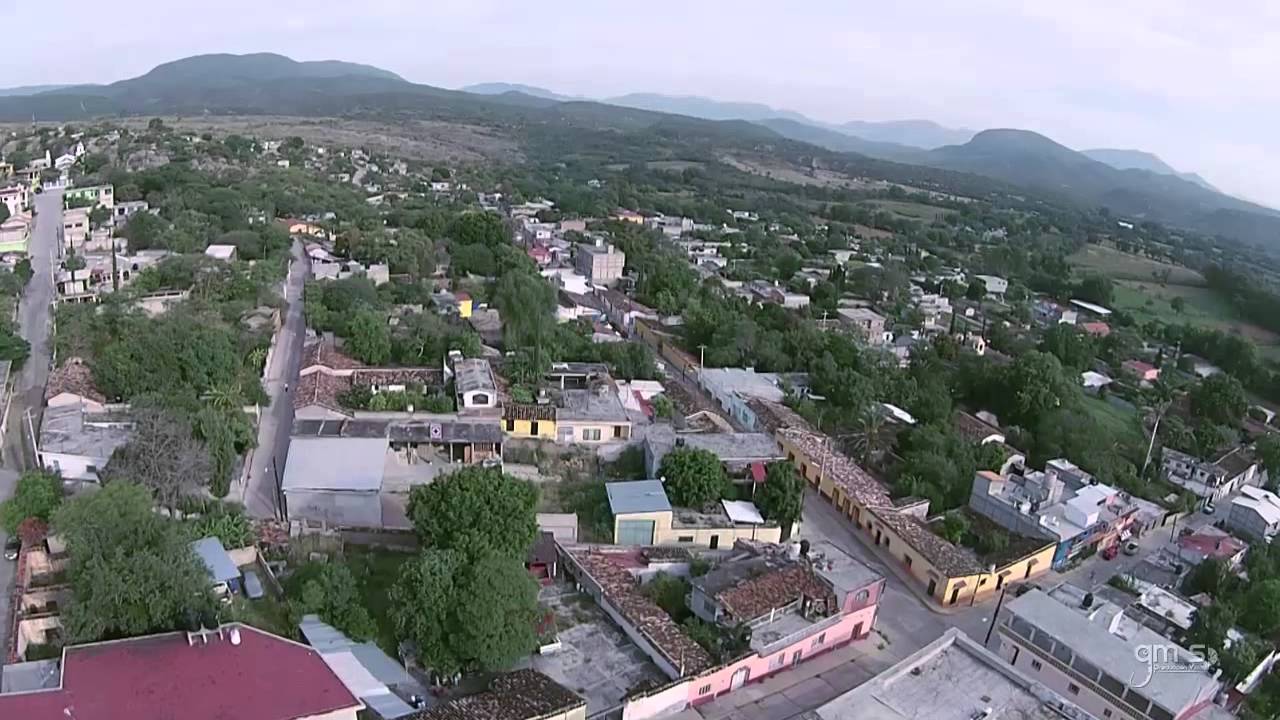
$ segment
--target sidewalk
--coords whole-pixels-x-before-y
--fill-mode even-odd
[[[752,720],[785,720],[817,707],[860,685],[902,658],[886,646],[882,651],[880,638],[874,633],[868,637],[804,662],[795,668],[778,673],[758,683],[751,683],[721,698],[695,708],[689,708],[674,717],[683,720],[718,720],[725,718]]]

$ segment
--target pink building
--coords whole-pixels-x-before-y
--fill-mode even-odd
[[[1127,360],[1122,363],[1122,368],[1142,382],[1155,382],[1159,379],[1160,373],[1160,369],[1150,364],[1136,360]]]
[[[640,720],[710,701],[745,685],[791,668],[815,656],[870,635],[885,582],[883,576],[826,542],[801,551],[799,547],[739,540],[733,554],[705,575],[692,581],[691,610],[703,620],[731,628],[741,623],[751,628],[748,655],[721,664],[688,637],[668,615],[640,592],[639,573],[627,565],[632,555],[587,549],[566,551],[566,567],[582,587],[673,682],[652,692],[627,698],[624,720]]]

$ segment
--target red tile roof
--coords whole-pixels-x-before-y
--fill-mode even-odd
[[[864,508],[889,507],[893,505],[888,488],[849,457],[834,449],[826,435],[795,429],[785,428],[778,431],[777,436],[780,442],[789,443],[809,458],[810,463],[817,465],[815,471],[841,489],[845,495],[853,498]]]
[[[1110,334],[1110,328],[1106,323],[1100,322],[1089,322],[1084,323],[1079,326],[1083,331],[1091,335],[1105,337]]]
[[[826,600],[831,593],[829,588],[817,578],[813,570],[804,565],[797,564],[789,567],[772,570],[761,575],[745,579],[733,587],[718,593],[717,598],[735,619],[745,622],[749,622],[770,612],[787,606],[803,597]]]
[[[107,399],[97,388],[93,378],[91,368],[79,357],[68,358],[64,366],[54,369],[49,375],[45,395],[46,401],[64,392],[74,394],[101,403],[105,403]]]
[[[311,406],[317,406],[338,412],[347,413],[338,401],[338,396],[352,388],[352,378],[348,376],[335,376],[322,372],[314,372],[300,377],[293,395],[293,403],[295,410]]]
[[[321,366],[336,370],[348,370],[366,367],[363,363],[350,357],[336,348],[335,342],[330,336],[304,345],[299,366],[303,371],[314,366]]]
[[[563,714],[584,706],[586,701],[567,688],[533,669],[523,669],[500,676],[493,680],[489,690],[440,705],[407,718],[407,720],[528,720]]]
[[[223,626],[240,630],[240,645],[231,644],[228,633],[189,645],[186,633],[172,633],[72,647],[64,652],[61,688],[0,695],[0,718],[28,720],[226,720],[293,720],[362,706],[312,648],[239,624]]]

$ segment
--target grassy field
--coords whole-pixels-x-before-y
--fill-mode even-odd
[[[653,170],[660,171],[679,172],[688,169],[700,169],[705,168],[705,163],[694,161],[672,160],[664,161],[650,161],[646,163],[647,168]]]
[[[1100,427],[1105,430],[1107,435],[1118,440],[1125,438],[1138,438],[1138,432],[1134,424],[1136,416],[1134,412],[1113,404],[1103,399],[1086,395],[1083,399],[1083,407]]]
[[[1261,350],[1271,352],[1270,347],[1280,352],[1280,336],[1270,330],[1240,319],[1235,310],[1227,301],[1205,288],[1182,285],[1162,286],[1156,283],[1132,281],[1121,281],[1116,284],[1113,305],[1116,309],[1125,310],[1140,322],[1155,320],[1168,323],[1186,323],[1244,336],[1258,344]],[[1185,304],[1181,312],[1174,311],[1171,302],[1180,296]]]
[[[1152,281],[1165,272],[1169,272],[1168,284],[1173,285],[1204,286],[1205,280],[1201,274],[1191,269],[1119,251],[1112,246],[1106,245],[1088,245],[1067,259],[1073,265],[1087,272],[1097,273],[1119,280]]]
[[[878,209],[888,211],[900,217],[931,223],[939,219],[950,211],[945,208],[919,203],[888,200],[875,200],[868,203]]]

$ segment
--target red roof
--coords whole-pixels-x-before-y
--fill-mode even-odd
[[[766,476],[766,470],[763,463],[759,462],[753,462],[748,466],[753,482],[757,484],[765,482]]]
[[[1139,375],[1144,375],[1150,371],[1157,370],[1154,366],[1145,362],[1137,360],[1129,360],[1122,363],[1122,367],[1123,367]]]
[[[1232,536],[1223,534],[1199,533],[1185,536],[1179,539],[1179,545],[1184,549],[1194,551],[1206,557],[1222,560],[1232,558],[1247,548],[1246,544]]]
[[[1110,328],[1106,323],[1100,322],[1088,322],[1080,325],[1081,329],[1091,335],[1105,337],[1110,334]]]
[[[61,686],[57,689],[0,695],[0,718],[30,720],[226,720],[290,720],[362,707],[314,649],[244,625],[226,625],[224,631],[239,628],[241,643],[233,646],[226,631],[220,640],[215,632],[206,643],[198,639],[190,646],[186,633],[172,633],[72,647],[64,651]]]

